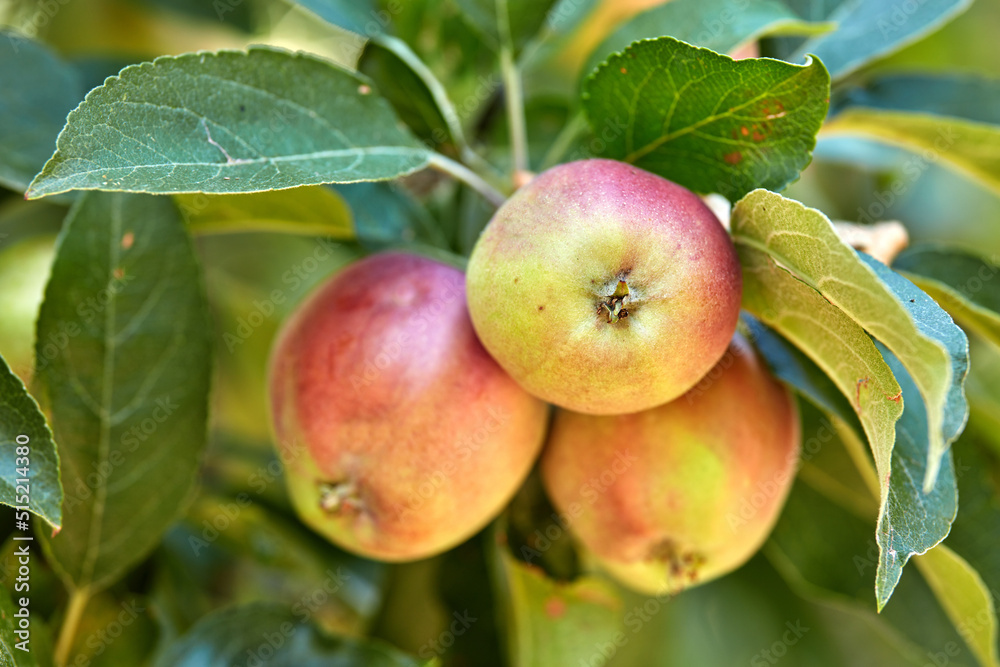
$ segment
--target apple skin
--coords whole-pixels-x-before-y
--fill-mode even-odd
[[[529,392],[561,407],[590,414],[621,414],[641,411],[670,401],[691,388],[721,358],[736,328],[743,283],[738,260],[728,233],[700,198],[681,186],[627,164],[602,158],[564,164],[546,171],[515,193],[496,213],[473,248],[467,271],[469,309],[478,336],[492,356]],[[614,321],[610,313],[619,308],[628,313]],[[620,281],[624,281],[629,295],[622,297]]]
[[[476,337],[467,313],[463,275],[459,270],[422,257],[386,252],[354,263],[316,290],[284,325],[271,355],[270,384],[273,424],[294,506],[304,522],[336,544],[359,555],[386,561],[414,560],[440,553],[470,537],[501,511],[530,471],[544,439],[549,407],[520,388],[487,353]]]
[[[800,424],[796,406],[788,390],[768,373],[745,340],[738,336],[714,370],[687,394],[669,404],[633,415],[597,416],[561,411],[557,414],[541,464],[544,485],[555,507],[566,517],[575,535],[605,569],[625,585],[644,594],[672,594],[731,572],[749,559],[763,544],[781,511],[795,475],[800,445]]]

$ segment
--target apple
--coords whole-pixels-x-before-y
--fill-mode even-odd
[[[387,561],[415,560],[442,552],[470,537],[501,511],[531,469],[544,439],[548,407],[518,386],[492,359],[477,340],[467,313],[463,272],[432,260],[400,253],[385,253],[357,261],[323,285],[300,306],[283,326],[272,352],[269,383],[273,425],[293,504],[304,522],[336,544],[359,555]]]
[[[55,236],[47,234],[25,238],[14,243],[0,251],[0,285],[5,286],[0,294],[0,353],[10,368],[26,385],[30,383],[35,361],[34,347],[36,323],[55,254]]]
[[[741,274],[735,250],[726,230],[699,197],[677,184],[627,164],[602,158],[562,164],[539,175],[498,209],[474,247],[467,270],[468,302],[474,328],[489,353],[529,392],[561,407],[590,414],[621,414],[641,411],[670,401],[691,388],[721,358],[736,328],[741,296]]]
[[[557,414],[541,464],[543,482],[554,506],[567,517],[573,531],[599,564],[624,584],[644,594],[671,594],[730,572],[744,563],[760,548],[775,523],[792,484],[798,461],[800,430],[797,408],[788,390],[768,373],[745,340],[737,336],[719,364],[700,384],[676,401],[644,412],[618,416],[597,416],[561,411]]]

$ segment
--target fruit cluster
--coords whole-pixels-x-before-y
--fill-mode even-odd
[[[554,167],[524,186],[497,211],[474,248],[466,273],[432,260],[399,253],[377,254],[351,265],[311,296],[286,324],[273,351],[270,383],[274,425],[294,504],[303,520],[335,543],[360,555],[393,562],[436,555],[468,538],[496,516],[515,494],[540,454],[543,483],[555,507],[570,520],[576,537],[608,572],[634,589],[654,593],[672,592],[732,571],[756,552],[773,526],[790,486],[798,455],[800,425],[792,397],[766,370],[736,331],[741,293],[741,272],[729,234],[698,196],[672,182],[620,162],[587,160]],[[558,407],[549,429],[548,402]]]

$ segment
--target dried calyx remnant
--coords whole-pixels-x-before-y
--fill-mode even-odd
[[[654,547],[650,553],[650,558],[660,561],[665,565],[667,572],[667,580],[672,588],[680,589],[697,581],[699,577],[699,570],[705,563],[705,557],[700,553],[682,550],[673,540],[665,539]]]
[[[333,514],[360,510],[362,505],[357,488],[353,482],[347,480],[334,483],[322,481],[318,483],[319,499],[319,505],[322,510],[328,513]]]
[[[632,301],[629,288],[624,279],[619,279],[615,290],[610,296],[604,297],[598,306],[598,315],[606,319],[607,323],[615,323],[630,316],[627,307]]]

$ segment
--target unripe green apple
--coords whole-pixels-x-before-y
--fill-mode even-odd
[[[741,297],[741,272],[732,242],[717,218],[695,194],[661,177],[621,162],[594,159],[563,164],[543,173],[513,195],[495,214],[472,251],[467,273],[469,309],[476,332],[493,357],[529,392],[561,407],[592,414],[634,413],[668,402],[691,388],[722,356],[735,330]]]
[[[727,353],[699,385],[675,401],[641,413],[618,416],[597,416],[561,411],[556,417],[542,461],[543,481],[553,503],[568,519],[575,534],[601,565],[624,584],[646,594],[676,593],[684,588],[719,577],[739,567],[760,548],[775,523],[789,491],[797,467],[800,433],[797,409],[788,390],[770,375],[744,340],[737,335]]]
[[[27,385],[30,380],[34,364],[34,343],[36,322],[55,253],[55,236],[41,235],[21,240],[0,251],[0,302],[0,352],[10,368]]]
[[[472,535],[502,510],[528,473],[543,442],[548,407],[516,384],[485,351],[474,334],[466,307],[464,277],[459,270],[419,256],[387,252],[356,262],[313,293],[284,326],[271,355],[270,386],[274,431],[286,469],[292,502],[303,521],[336,544],[361,555],[387,561],[412,560],[438,554]]]

